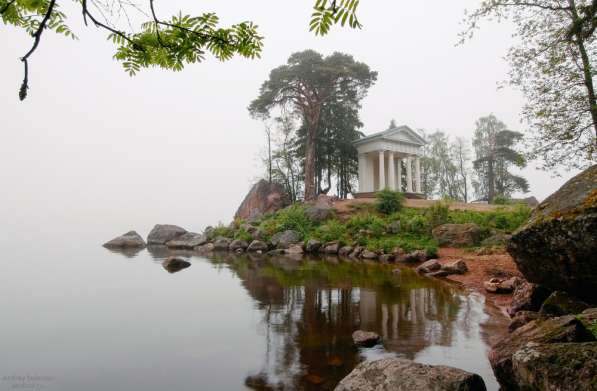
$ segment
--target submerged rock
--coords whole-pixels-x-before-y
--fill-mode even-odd
[[[444,224],[437,227],[432,230],[432,234],[441,246],[452,246],[456,247],[465,246],[472,246],[478,244],[481,238],[481,230],[478,225],[471,223],[465,224]]]
[[[387,358],[382,360],[362,362],[336,386],[335,391],[388,391],[392,390],[405,391],[486,391],[485,383],[479,375],[471,373],[458,369],[446,366],[435,366],[416,363],[410,360],[398,358]]]
[[[191,266],[191,263],[185,260],[184,258],[175,256],[170,256],[162,262],[162,266],[170,273],[174,273]]]
[[[185,229],[175,225],[168,225],[156,224],[150,232],[147,239],[147,243],[150,244],[163,245],[170,241],[175,239],[188,232]]]
[[[530,342],[539,343],[588,342],[595,340],[594,336],[588,331],[580,321],[571,315],[560,317],[544,320],[541,319],[532,321],[518,328],[494,345],[489,354],[489,359],[497,379],[501,386],[507,390],[519,390],[518,382],[513,369],[513,355]]]
[[[112,249],[122,249],[145,248],[146,244],[142,237],[134,230],[128,232],[109,241],[103,244],[104,247]]]
[[[589,308],[589,305],[569,295],[568,293],[560,291],[554,291],[543,303],[540,309],[540,313],[547,316],[560,316],[570,314],[578,314]]]
[[[597,165],[594,165],[570,180],[533,210],[531,216],[526,224],[514,233],[508,245],[508,250],[513,257],[519,269],[528,281],[540,284],[553,291],[558,290],[566,291],[575,296],[590,303],[597,302],[597,262],[595,262],[597,251]]]
[[[245,197],[243,201],[236,212],[235,217],[240,219],[251,220],[258,218],[266,213],[272,213],[289,205],[289,201],[286,193],[283,187],[279,184],[271,183],[262,179],[253,186]]]
[[[200,234],[192,232],[187,232],[174,239],[169,241],[165,244],[170,248],[175,248],[192,249],[199,246],[203,245],[208,242],[208,237],[204,234]]]
[[[352,337],[354,344],[358,346],[371,347],[377,344],[381,341],[381,337],[377,333],[369,331],[358,330],[352,333]]]

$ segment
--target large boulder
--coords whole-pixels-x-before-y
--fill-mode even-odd
[[[109,241],[103,244],[104,247],[111,249],[122,249],[141,248],[145,248],[146,244],[142,237],[135,231],[130,231]]]
[[[508,250],[513,257],[519,269],[529,281],[543,285],[552,290],[564,290],[590,303],[597,303],[597,297],[594,293],[597,289],[597,206],[597,165],[594,165],[569,181],[534,209],[527,223],[514,233],[508,244]]]
[[[262,179],[254,185],[246,196],[235,214],[235,218],[250,220],[258,217],[266,213],[274,212],[287,206],[289,203],[287,195],[283,187],[279,184],[271,183]]]
[[[317,222],[322,222],[330,218],[334,215],[333,201],[333,197],[321,194],[314,203],[310,203],[305,206],[305,213],[312,221]]]
[[[264,252],[268,250],[268,246],[265,242],[258,240],[253,240],[250,244],[247,249],[247,251],[251,252],[255,252],[259,251]]]
[[[485,391],[486,387],[482,378],[478,375],[448,366],[435,366],[416,363],[410,360],[399,358],[387,358],[375,361],[366,361],[361,363],[337,385],[334,391],[388,391],[392,390],[425,391]]]
[[[150,232],[147,239],[147,243],[157,245],[163,245],[170,241],[175,239],[188,232],[185,229],[175,225],[168,225],[156,224]]]
[[[230,245],[232,241],[230,238],[222,237],[217,237],[214,241],[213,243],[214,247],[214,251],[227,251],[230,249]]]
[[[596,340],[593,336],[576,317],[570,315],[560,317],[544,320],[540,319],[532,321],[516,329],[510,334],[496,343],[489,353],[489,359],[495,375],[498,381],[503,388],[507,390],[519,390],[520,388],[514,375],[513,360],[513,355],[530,342],[542,344],[547,343],[590,342]]]
[[[187,232],[180,236],[175,239],[169,241],[165,244],[170,248],[192,249],[199,246],[203,245],[208,242],[208,238],[206,234],[200,234],[192,232]]]
[[[271,241],[272,245],[280,249],[285,249],[289,247],[294,244],[301,242],[301,235],[299,232],[292,230],[285,230],[287,231],[278,232],[272,236]]]
[[[560,291],[555,291],[545,300],[541,306],[540,311],[541,314],[547,316],[559,316],[571,314],[579,314],[590,307],[589,305],[569,295],[568,293]]]
[[[437,227],[432,230],[432,234],[441,246],[452,246],[456,247],[477,245],[481,239],[482,234],[479,226],[473,223],[468,223],[466,224],[444,224]]]
[[[597,390],[597,342],[588,342],[586,343],[565,343],[543,344],[529,343],[515,353],[512,359],[513,376],[520,390],[553,390],[564,391]]]

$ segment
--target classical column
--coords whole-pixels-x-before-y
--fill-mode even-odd
[[[397,190],[401,192],[403,191],[402,188],[402,158],[398,158],[397,161]]]
[[[412,183],[412,159],[410,156],[405,159],[406,167],[406,182],[407,180],[406,186],[406,190],[409,194],[413,192]]]
[[[396,190],[395,183],[395,169],[394,154],[393,152],[389,152],[388,171],[389,189],[394,190]]]
[[[383,150],[379,152],[379,189],[377,190],[381,190],[385,189],[385,167],[384,156],[384,152]]]
[[[366,173],[366,156],[363,154],[359,154],[358,157],[358,174],[359,192],[365,192],[366,190],[366,182],[365,184],[366,178],[365,179]]]
[[[420,158],[417,156],[415,159],[415,191],[416,193],[420,193],[422,192],[421,187],[421,175]]]

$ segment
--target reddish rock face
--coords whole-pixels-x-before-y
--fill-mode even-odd
[[[274,212],[289,205],[288,198],[282,186],[262,180],[261,180],[255,184],[248,193],[235,214],[235,218],[250,219],[258,217],[266,213]]]

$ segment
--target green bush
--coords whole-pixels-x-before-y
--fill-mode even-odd
[[[225,226],[221,223],[220,223],[209,232],[208,236],[210,240],[212,240],[218,237],[223,237],[232,238],[234,235],[234,231],[231,229]]]
[[[399,211],[402,207],[404,200],[404,194],[400,192],[393,191],[388,189],[384,189],[376,194],[377,201],[376,204],[377,209],[380,213],[388,215]]]
[[[430,231],[430,227],[427,219],[423,215],[419,214],[416,214],[412,216],[404,219],[406,220],[401,221],[404,232],[405,231],[412,234],[423,235],[428,235]]]
[[[437,258],[438,256],[438,248],[437,244],[429,243],[425,248],[426,253],[428,258]]]
[[[371,236],[382,236],[385,232],[386,225],[385,221],[381,218],[377,216],[370,214],[358,214],[360,215],[353,216],[347,221],[346,225],[349,231],[353,235],[358,235],[360,230],[366,230],[371,232]]]
[[[492,203],[498,205],[506,205],[511,204],[511,200],[507,197],[503,195],[497,195],[494,199]]]
[[[349,241],[347,237],[348,230],[346,225],[336,220],[330,220],[325,223],[316,229],[314,236],[321,241],[326,242],[337,240],[344,244]]]
[[[234,239],[242,240],[248,243],[249,243],[253,240],[252,235],[248,233],[245,229],[239,229],[234,236]]]
[[[313,228],[313,223],[306,214],[303,205],[295,204],[277,212],[274,218],[276,225],[276,231],[278,232],[286,230],[294,230],[300,233],[304,236],[308,236]]]
[[[440,225],[448,223],[449,219],[449,203],[442,201],[434,203],[431,207],[426,210],[426,214],[430,228],[432,229]]]

